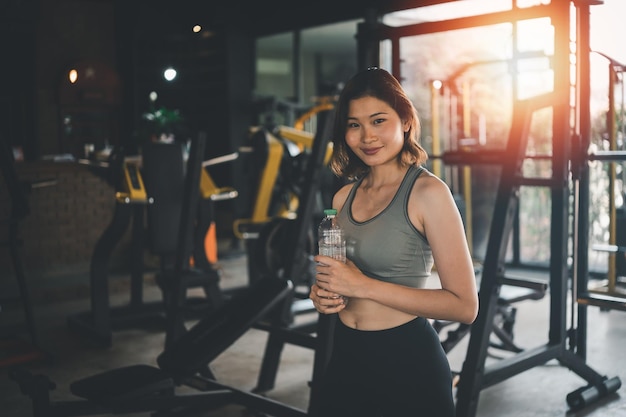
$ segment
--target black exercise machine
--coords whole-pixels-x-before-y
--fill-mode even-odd
[[[296,417],[308,415],[307,411],[298,409],[262,396],[254,391],[244,391],[221,384],[215,380],[209,367],[209,363],[251,327],[267,330],[269,335],[259,379],[264,389],[272,384],[277,371],[280,354],[285,343],[291,343],[311,348],[315,355],[309,410],[314,410],[317,387],[315,382],[327,363],[333,319],[327,316],[315,320],[304,329],[293,326],[294,301],[297,297],[296,284],[309,274],[312,263],[310,241],[311,219],[320,172],[329,136],[320,131],[313,145],[310,162],[306,167],[304,183],[310,185],[300,197],[296,219],[285,219],[279,235],[285,239],[277,250],[284,251],[278,270],[262,275],[224,301],[218,308],[207,311],[206,316],[188,330],[183,328],[181,309],[181,284],[180,273],[191,230],[183,225],[179,230],[175,267],[171,273],[171,297],[166,298],[169,321],[168,331],[171,336],[158,360],[159,368],[139,365],[108,371],[73,383],[70,390],[83,399],[76,401],[50,401],[50,391],[55,385],[43,375],[33,375],[22,369],[14,369],[10,376],[20,384],[22,391],[33,400],[34,417],[47,416],[73,416],[112,412],[120,414],[142,411],[155,411],[155,415],[165,415],[217,408],[227,404],[240,404],[260,412],[275,416]],[[189,201],[181,213],[181,225],[193,218],[193,203]],[[177,395],[174,389],[183,385],[202,392],[196,395]],[[196,176],[187,176],[186,191],[198,189],[188,180]],[[194,159],[193,166],[198,166],[198,161]]]
[[[316,359],[313,379],[316,380],[316,374],[323,369],[329,347],[327,337],[332,326],[332,319],[316,313],[308,296],[311,283],[314,276],[312,255],[316,252],[314,221],[314,211],[318,203],[320,184],[322,180],[331,128],[333,123],[334,111],[328,110],[318,114],[318,125],[320,129],[316,132],[301,182],[304,186],[298,196],[299,202],[295,219],[279,218],[267,223],[261,231],[254,254],[259,263],[271,264],[271,268],[262,268],[265,274],[277,274],[293,281],[295,289],[272,313],[268,320],[258,323],[255,327],[268,331],[269,335],[266,345],[261,368],[254,392],[262,393],[269,391],[274,387],[283,348],[287,343],[315,350]],[[313,313],[313,319],[295,322],[295,316]],[[314,383],[312,384],[312,399],[315,395]]]
[[[171,340],[157,359],[158,366],[136,365],[115,369],[82,379],[71,384],[71,392],[82,399],[71,401],[51,401],[49,392],[56,386],[44,375],[34,375],[23,369],[13,369],[9,375],[20,385],[22,392],[30,397],[33,403],[33,417],[67,417],[106,413],[125,414],[143,411],[154,411],[154,416],[187,415],[192,412],[211,410],[229,404],[240,404],[252,410],[279,417],[302,417],[315,408],[316,386],[313,381],[308,412],[257,394],[219,383],[212,375],[210,363],[249,329],[263,323],[272,340],[282,343],[293,342],[296,337],[284,338],[287,333],[294,331],[283,326],[285,311],[290,309],[294,295],[294,284],[290,277],[296,277],[311,262],[306,253],[305,239],[310,225],[310,205],[305,198],[293,227],[289,227],[286,262],[282,276],[263,276],[235,294],[216,309],[211,310],[198,323]],[[332,317],[320,317],[317,340],[307,334],[308,345],[315,350],[314,382],[326,364],[329,335],[332,324]],[[191,232],[190,228],[182,227],[178,238],[176,264],[171,281],[180,288],[180,262]],[[318,171],[311,165],[306,173],[310,184],[316,184]],[[179,317],[180,302],[169,303],[170,317]],[[198,394],[177,394],[176,389],[179,385],[197,390]],[[187,220],[191,205],[187,205],[181,213],[181,224]],[[313,155],[318,158],[314,147]]]
[[[95,173],[108,181],[116,189],[114,214],[111,221],[95,245],[90,262],[90,293],[91,307],[90,311],[78,313],[68,316],[67,321],[68,327],[100,345],[107,346],[112,345],[112,328],[119,326],[118,322],[128,317],[134,317],[139,310],[145,315],[143,296],[143,282],[142,241],[144,212],[147,199],[144,186],[137,164],[128,160],[124,148],[115,148],[106,163],[98,162],[89,165]],[[130,252],[131,265],[130,294],[130,304],[113,309],[110,306],[108,281],[109,277],[109,263],[113,250],[126,232],[132,220],[133,225]]]
[[[491,333],[497,340],[489,339],[489,347],[499,351],[519,353],[524,350],[514,341],[514,329],[517,311],[516,303],[528,300],[540,300],[546,295],[548,288],[547,280],[539,279],[531,279],[527,277],[516,277],[512,275],[507,275],[499,293],[491,329]],[[468,324],[439,320],[433,320],[433,327],[437,333],[442,334],[444,329],[455,327],[447,331],[442,341],[442,345],[446,353],[450,352],[460,341],[470,333],[472,326]],[[491,356],[498,357],[499,353],[491,353]],[[482,271],[477,271],[478,275]]]
[[[91,310],[70,315],[67,320],[69,327],[102,346],[110,346],[112,342],[112,331],[119,328],[161,324],[169,329],[168,335],[174,333],[166,307],[168,297],[177,289],[172,287],[169,278],[175,266],[178,234],[183,227],[194,229],[186,243],[184,258],[180,266],[181,285],[185,288],[202,287],[206,297],[190,297],[179,301],[185,307],[183,313],[197,317],[202,314],[204,309],[215,307],[221,303],[222,297],[219,287],[219,273],[206,258],[204,239],[213,219],[213,202],[220,199],[236,197],[237,193],[231,188],[216,188],[203,165],[204,141],[195,140],[189,152],[188,161],[184,162],[183,143],[166,144],[160,143],[147,144],[143,150],[142,169],[136,159],[125,155],[122,149],[112,154],[108,162],[107,175],[117,191],[113,219],[95,246],[91,260],[90,273]],[[128,229],[132,219],[130,257],[130,299],[127,305],[111,307],[108,286],[110,257],[114,249]],[[146,248],[159,257],[160,267],[155,276],[163,295],[163,301],[146,302],[143,296],[144,275],[143,252]],[[180,214],[188,204],[190,217],[181,225]]]
[[[253,410],[275,416],[294,417],[307,416],[305,411],[250,392],[221,384],[211,376],[208,367],[211,362],[289,294],[292,288],[290,281],[273,278],[263,278],[237,294],[220,308],[214,310],[166,348],[157,358],[158,367],[141,364],[114,369],[73,382],[70,386],[71,393],[78,397],[74,400],[56,401],[50,399],[50,392],[56,385],[44,375],[34,375],[23,369],[12,369],[9,375],[19,384],[22,392],[31,398],[33,406],[33,417],[58,417],[81,416],[109,413],[114,414],[126,414],[150,411],[156,416],[190,415],[188,413],[216,409],[229,404],[240,404]],[[176,393],[178,388],[188,387],[199,393]]]
[[[567,395],[567,402],[572,410],[576,410],[617,391],[622,384],[618,377],[609,378],[598,373],[585,363],[585,358],[566,348],[565,324],[567,292],[567,266],[564,253],[567,233],[563,218],[565,199],[558,194],[566,192],[563,180],[559,181],[560,175],[566,178],[566,164],[558,159],[565,156],[555,150],[554,163],[555,178],[524,178],[522,166],[526,153],[531,117],[536,110],[552,107],[556,109],[557,98],[555,93],[515,102],[510,133],[506,150],[457,155],[468,164],[477,163],[489,163],[502,166],[488,243],[479,290],[480,302],[480,312],[471,329],[468,350],[460,376],[457,394],[457,417],[475,416],[481,390],[534,367],[555,359],[587,381],[587,385]],[[551,187],[553,194],[553,218],[551,234],[551,264],[549,286],[551,310],[549,340],[545,345],[524,351],[503,359],[492,365],[485,365],[495,317],[498,311],[499,295],[503,285],[533,286],[532,280],[518,278],[513,281],[506,276],[506,253],[514,218],[519,202],[519,189],[522,185]]]
[[[148,219],[149,245],[153,253],[158,254],[161,260],[161,267],[155,278],[162,291],[167,323],[166,332],[166,345],[170,344],[184,333],[187,314],[193,308],[198,309],[197,303],[192,303],[187,299],[186,292],[188,288],[203,287],[206,296],[200,300],[200,309],[197,316],[205,315],[206,309],[214,309],[223,302],[219,286],[219,275],[213,268],[199,269],[190,264],[191,257],[199,259],[204,256],[203,238],[208,228],[207,224],[201,232],[196,224],[200,199],[200,181],[206,137],[202,132],[197,139],[192,141],[186,166],[184,167],[181,145],[175,144],[172,150],[168,144],[152,144],[144,149],[143,173],[147,184],[153,184],[152,190],[148,186],[148,193],[155,199],[148,211]],[[165,161],[172,155],[176,156],[173,160]],[[181,173],[180,178],[175,173]],[[164,167],[174,168],[165,170]]]

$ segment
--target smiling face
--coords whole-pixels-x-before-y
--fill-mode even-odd
[[[370,68],[358,73],[349,80],[340,95],[335,112],[332,135],[333,151],[330,165],[331,171],[339,177],[354,180],[366,175],[373,166],[387,163],[395,156],[398,164],[403,167],[422,164],[429,157],[419,143],[420,125],[416,109],[396,78],[384,69]]]
[[[403,148],[405,132],[409,129],[408,124],[403,122],[397,112],[385,102],[374,97],[368,96],[350,100],[345,137],[346,144],[364,163],[370,167],[387,164],[391,162],[396,163],[398,155]]]

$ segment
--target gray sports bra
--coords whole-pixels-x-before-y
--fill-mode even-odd
[[[424,288],[427,279],[431,274],[433,263],[432,252],[427,240],[412,224],[408,215],[408,200],[413,184],[424,170],[423,167],[411,166],[407,172],[393,199],[384,210],[369,220],[362,222],[354,221],[352,214],[352,205],[356,191],[361,184],[362,179],[358,180],[352,187],[344,205],[337,218],[339,223],[346,233],[347,245],[347,257],[365,274],[370,277],[389,282],[417,288]]]

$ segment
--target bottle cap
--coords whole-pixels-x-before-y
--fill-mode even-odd
[[[325,208],[324,213],[326,216],[331,215],[335,215],[337,214],[337,210],[335,209],[326,209]]]

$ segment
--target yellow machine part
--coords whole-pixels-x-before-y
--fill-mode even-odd
[[[268,157],[260,178],[252,215],[250,219],[235,219],[233,226],[234,234],[239,238],[245,239],[246,237],[242,230],[242,225],[257,224],[261,224],[269,221],[268,212],[269,206],[272,196],[274,187],[278,174],[284,151],[283,145],[280,140],[270,133],[265,131],[268,148]]]
[[[138,164],[133,162],[124,162],[123,168],[124,176],[123,191],[117,192],[115,196],[118,201],[128,203],[146,203],[148,198]]]
[[[250,237],[251,233],[244,232],[245,226],[254,225],[260,225],[272,219],[268,215],[269,206],[273,193],[273,189],[277,179],[284,151],[283,143],[271,133],[265,132],[268,145],[268,155],[265,167],[262,172],[251,218],[245,219],[236,219],[233,224],[233,230],[236,237],[243,239]],[[278,126],[275,131],[277,135],[297,145],[300,151],[311,150],[315,138],[315,134],[304,130],[304,124],[319,112],[331,110],[335,107],[330,98],[327,98],[297,119],[293,127],[285,126]],[[297,195],[292,195],[287,205],[272,217],[295,218],[299,203]],[[333,143],[329,142],[324,159],[325,164],[329,164],[333,151]],[[257,132],[257,128],[252,128],[251,133]]]
[[[310,119],[317,114],[323,111],[333,110],[334,104],[329,100],[331,99],[326,99],[325,101],[317,105],[299,117],[294,124],[294,128],[300,130],[304,130],[304,125],[306,121]]]
[[[284,151],[282,143],[275,136],[268,132],[266,134],[268,145],[268,156],[266,164],[263,170],[251,220],[256,223],[264,222],[268,220],[268,211],[274,185],[278,176],[280,166]]]
[[[276,129],[280,136],[293,142],[297,144],[301,150],[307,149],[311,149],[312,147],[315,135],[313,133],[286,126],[280,126]],[[324,163],[328,164],[332,155],[333,150],[333,146],[332,142],[329,142],[324,159]]]
[[[238,196],[238,191],[231,187],[218,187],[215,183],[208,171],[205,169],[201,169],[200,186],[200,191],[202,199],[209,199],[213,201],[223,200],[228,199],[234,198]]]

